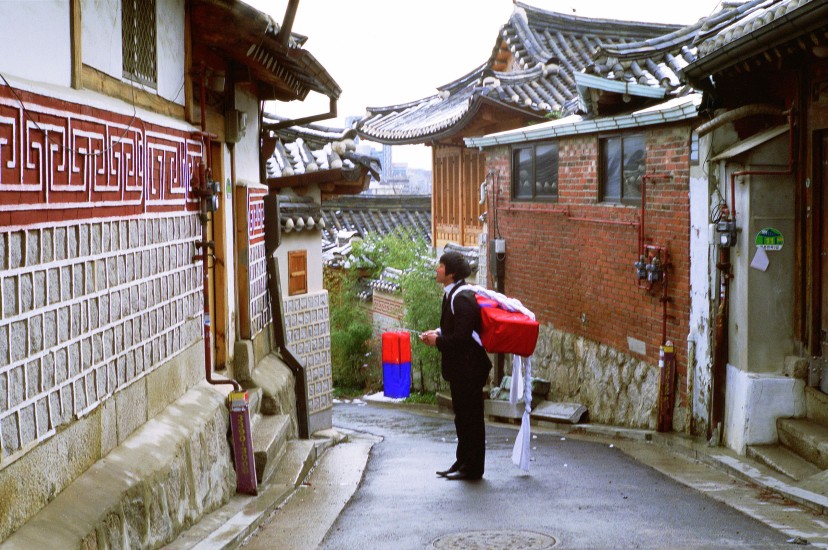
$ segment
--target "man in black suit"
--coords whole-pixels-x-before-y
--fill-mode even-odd
[[[471,270],[465,258],[457,252],[447,252],[441,256],[436,272],[436,281],[444,285],[444,296],[439,330],[426,331],[420,338],[426,345],[436,346],[442,355],[441,362],[442,377],[449,382],[458,441],[455,462],[448,470],[436,472],[440,476],[454,480],[479,480],[483,477],[485,461],[485,434],[483,389],[492,365],[490,359],[480,343],[479,336],[481,329],[480,310],[472,290],[462,288]]]

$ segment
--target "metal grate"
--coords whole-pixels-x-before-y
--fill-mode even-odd
[[[157,84],[156,15],[156,0],[122,0],[122,33],[123,73],[126,78],[155,88]]]

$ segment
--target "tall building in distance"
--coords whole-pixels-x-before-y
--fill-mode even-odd
[[[380,160],[381,166],[380,181],[372,181],[368,190],[364,191],[362,195],[430,195],[432,187],[432,171],[424,169],[411,168],[405,163],[393,163],[393,146],[376,144],[356,137],[357,151],[362,154],[369,155]],[[348,116],[346,120],[346,127],[350,129],[361,116]]]

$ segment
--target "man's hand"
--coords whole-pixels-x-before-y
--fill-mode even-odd
[[[425,332],[420,335],[420,339],[425,345],[430,346],[436,346],[436,342],[438,334],[436,330],[430,330]]]

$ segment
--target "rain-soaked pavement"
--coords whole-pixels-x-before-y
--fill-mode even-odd
[[[437,477],[434,472],[452,464],[456,441],[451,417],[403,409],[345,403],[334,406],[334,426],[383,438],[373,446],[362,481],[319,545],[323,549],[517,548],[699,548],[792,548],[788,536],[694,489],[681,484],[621,451],[619,444],[576,439],[541,430],[533,430],[532,459],[528,475],[511,463],[511,449],[518,431],[505,425],[487,425],[487,460],[485,477],[481,482],[451,481]],[[722,493],[744,490],[737,481],[721,476],[710,478],[704,491]],[[654,458],[667,469],[691,470],[699,465],[668,455]],[[639,441],[639,455],[655,452]]]
[[[796,543],[828,549],[828,518],[789,501],[773,491],[732,476],[686,454],[673,454],[659,437],[655,444],[645,440],[643,432],[603,429],[599,426],[582,426],[581,434],[569,434],[550,425],[533,428],[531,473],[524,473],[511,464],[511,450],[518,427],[504,424],[487,424],[487,467],[484,479],[478,482],[449,481],[433,474],[453,462],[455,442],[451,416],[404,406],[393,408],[360,402],[337,404],[334,409],[334,430],[348,439],[330,448],[319,458],[308,477],[267,516],[255,515],[267,502],[260,502],[247,513],[238,513],[197,548],[229,550],[238,546],[227,533],[242,532],[254,524],[257,528],[242,544],[244,550],[377,549],[484,549],[489,550],[559,548],[792,548]]]

